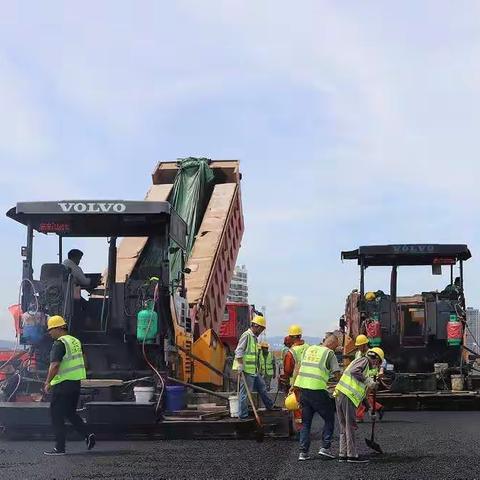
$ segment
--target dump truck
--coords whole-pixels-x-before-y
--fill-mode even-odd
[[[239,162],[189,158],[171,162],[159,162],[152,175],[152,183],[144,201],[106,200],[65,200],[42,202],[20,202],[6,213],[8,217],[26,227],[27,233],[26,243],[22,250],[23,263],[20,304],[12,307],[20,348],[26,348],[28,358],[17,371],[19,381],[8,385],[4,396],[12,399],[27,392],[38,393],[42,383],[34,380],[46,375],[51,341],[46,334],[46,320],[51,315],[63,315],[71,333],[81,339],[88,362],[88,379],[126,381],[157,373],[157,386],[162,387],[166,377],[189,383],[198,383],[222,389],[226,378],[228,346],[222,342],[219,336],[221,325],[226,321],[225,314],[226,299],[244,229],[241,199]],[[86,274],[92,285],[81,296],[69,270],[62,263],[65,257],[63,240],[77,237],[103,237],[108,239],[108,265],[105,272]],[[34,238],[37,234],[56,238],[59,259],[53,263],[42,263],[39,273],[33,270]]]
[[[406,392],[419,391],[434,391],[438,388],[451,389],[450,374],[465,374],[465,359],[464,336],[467,325],[464,289],[464,262],[472,256],[466,244],[402,244],[398,245],[384,245],[362,246],[354,250],[341,252],[341,260],[356,260],[360,269],[360,285],[347,296],[345,312],[341,319],[341,327],[345,335],[344,355],[347,359],[352,357],[355,337],[360,334],[368,335],[370,345],[383,347],[389,363],[396,373],[396,378],[392,386],[392,391]],[[397,293],[397,277],[401,269],[414,266],[431,267],[433,276],[447,272],[445,288],[440,291],[426,290],[414,295],[402,296]],[[367,270],[375,267],[387,267],[391,269],[388,294],[380,289],[366,291],[365,280]]]

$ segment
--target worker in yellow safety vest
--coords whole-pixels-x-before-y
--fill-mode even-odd
[[[276,378],[276,365],[275,360],[273,354],[269,350],[270,345],[266,342],[261,342],[259,346],[260,346],[259,357],[259,369],[260,373],[263,377],[267,390],[270,391],[271,387],[271,381]]]
[[[297,324],[292,324],[288,330],[288,336],[290,340],[291,346],[285,355],[283,361],[283,372],[280,378],[280,381],[285,391],[289,391],[293,384],[292,379],[297,365],[299,369],[302,356],[305,351],[309,346],[302,338],[303,332],[302,327]],[[293,417],[294,427],[297,432],[300,430],[302,423],[302,416],[301,409],[298,409],[293,412]],[[295,394],[298,402],[300,402],[298,389],[294,388],[292,389]]]
[[[351,463],[368,463],[368,459],[359,457],[356,444],[355,431],[357,427],[356,420],[356,409],[364,400],[369,390],[377,389],[377,384],[369,374],[369,370],[373,368],[378,368],[384,358],[384,353],[381,348],[375,347],[367,351],[366,356],[355,359],[345,370],[336,387],[334,393],[336,400],[337,417],[340,430],[339,460]]]
[[[86,372],[81,342],[76,338],[68,334],[66,321],[59,314],[49,318],[47,327],[49,334],[54,341],[50,354],[50,364],[44,387],[44,393],[52,393],[50,408],[51,418],[54,431],[56,444],[52,451],[44,451],[45,455],[64,455],[66,438],[65,429],[65,420],[66,418],[85,439],[89,451],[95,446],[95,434],[89,433],[86,425],[76,411],[80,393],[80,381],[86,378]]]
[[[356,359],[366,355],[366,353],[370,347],[369,346],[369,340],[367,336],[363,334],[361,334],[356,337],[355,344],[356,349],[355,358]]]
[[[246,381],[249,391],[257,391],[261,398],[267,410],[272,410],[274,405],[267,392],[264,380],[260,374],[258,350],[258,337],[266,328],[266,322],[264,317],[260,315],[255,315],[251,321],[250,328],[243,333],[240,338],[235,353],[235,358],[232,369],[237,371],[240,376],[243,371],[245,381],[240,382],[239,403],[239,415],[240,419],[248,419],[249,415],[248,408],[248,399],[245,384]]]
[[[328,334],[322,345],[313,345],[307,348],[298,369],[296,368],[294,376],[294,388],[298,389],[302,414],[302,427],[300,431],[300,451],[298,461],[309,460],[310,432],[313,418],[315,413],[319,414],[325,422],[322,434],[322,447],[317,454],[326,458],[335,458],[331,450],[331,446],[335,422],[335,409],[334,404],[327,390],[327,384],[331,375],[334,375],[337,381],[340,376],[340,368],[334,352],[339,343],[337,336]]]

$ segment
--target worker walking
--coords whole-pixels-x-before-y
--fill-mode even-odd
[[[276,365],[275,360],[273,354],[269,350],[269,344],[266,342],[260,342],[259,361],[259,371],[263,378],[267,389],[269,392],[271,388],[271,381],[276,378]]]
[[[54,340],[50,355],[50,365],[44,387],[45,393],[52,392],[50,408],[51,418],[55,436],[55,449],[48,451],[44,451],[45,455],[64,455],[66,438],[65,427],[65,419],[69,420],[74,427],[85,439],[89,451],[95,446],[95,434],[89,433],[86,425],[76,411],[80,393],[80,381],[86,378],[86,372],[81,343],[78,339],[68,334],[66,321],[60,316],[56,315],[49,318],[48,323],[48,333]]]
[[[292,380],[297,364],[299,366],[304,352],[309,346],[302,338],[303,333],[302,326],[295,324],[289,327],[288,332],[288,336],[290,340],[291,347],[284,357],[283,366],[283,373],[280,380],[284,388],[287,392],[292,388]],[[301,409],[298,409],[293,412],[294,422],[294,427],[297,432],[300,430],[302,423],[302,416]],[[300,398],[298,388],[293,388],[298,403],[300,403]]]
[[[324,421],[324,426],[322,434],[322,448],[318,451],[319,455],[328,458],[335,458],[331,450],[331,444],[334,431],[335,418],[334,404],[327,390],[327,384],[332,373],[338,381],[341,371],[334,352],[338,345],[338,338],[334,335],[329,335],[321,345],[314,345],[307,348],[298,369],[296,367],[294,382],[294,387],[298,388],[300,396],[300,404],[302,412],[302,427],[300,431],[300,452],[298,460],[309,460],[310,434],[314,414],[318,413]]]
[[[257,391],[267,409],[272,410],[274,406],[273,402],[268,395],[263,378],[259,373],[258,336],[266,329],[266,322],[264,316],[256,315],[251,321],[251,327],[241,335],[235,353],[235,358],[233,366],[233,370],[237,370],[239,375],[243,372],[245,380],[250,391]],[[248,401],[247,392],[243,380],[240,384],[239,403],[239,419],[247,419],[249,415],[248,410]]]
[[[377,388],[377,384],[372,377],[368,376],[369,369],[376,368],[380,365],[384,358],[384,351],[380,348],[376,347],[367,351],[366,356],[356,359],[346,368],[335,389],[334,394],[336,398],[336,403],[337,415],[340,431],[339,461],[353,463],[368,463],[368,459],[363,458],[358,455],[356,443],[355,432],[357,428],[356,417],[356,409],[363,401],[369,389]]]
[[[355,359],[365,356],[370,347],[369,346],[369,340],[367,336],[363,334],[361,334],[356,337],[355,343],[356,351],[355,355]]]

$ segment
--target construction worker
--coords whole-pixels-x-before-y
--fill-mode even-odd
[[[366,353],[370,347],[369,346],[369,340],[367,336],[363,334],[361,334],[356,337],[355,344],[356,349],[355,358],[356,359],[366,355]]]
[[[284,387],[285,391],[290,391],[292,384],[291,380],[294,374],[296,366],[300,364],[304,352],[309,346],[302,338],[303,332],[301,326],[294,324],[289,327],[288,333],[291,343],[291,347],[284,357],[283,366],[283,373],[281,377],[281,382]],[[293,411],[294,423],[294,427],[297,432],[300,430],[302,423],[302,414],[301,409]],[[301,403],[300,400],[298,389],[294,388],[293,390],[297,398],[297,402]]]
[[[294,380],[294,387],[298,389],[300,394],[300,403],[302,414],[302,427],[300,431],[300,451],[298,460],[302,461],[312,459],[309,455],[310,441],[310,432],[314,414],[318,413],[324,421],[324,426],[322,434],[322,447],[317,454],[327,458],[336,458],[331,451],[331,444],[334,431],[335,419],[335,408],[326,386],[332,373],[337,381],[340,376],[340,368],[334,351],[339,346],[338,338],[334,335],[328,335],[322,344],[309,346],[304,353],[301,363],[295,371]]]
[[[334,393],[336,400],[337,415],[340,431],[339,461],[353,463],[368,463],[368,459],[363,458],[358,455],[356,443],[355,432],[357,428],[356,417],[356,409],[362,402],[366,396],[368,390],[372,390],[377,388],[377,383],[368,374],[370,369],[379,367],[384,359],[384,351],[380,348],[376,347],[367,351],[366,356],[355,359],[345,370],[336,387]]]
[[[259,372],[263,377],[267,390],[270,391],[271,387],[271,380],[276,378],[276,367],[275,360],[273,356],[272,352],[269,351],[269,344],[266,342],[260,342],[259,361]]]
[[[382,420],[384,415],[384,408],[382,404],[377,401],[373,405],[373,395],[369,394],[362,402],[357,409],[356,418],[357,422],[363,422],[365,415],[369,410],[373,411],[374,406],[375,408],[375,412],[378,414],[379,420]],[[382,384],[382,378],[384,377],[387,364],[386,358],[384,358],[379,368],[373,368],[368,370],[368,376],[374,379],[378,380],[379,386],[383,385]]]
[[[302,328],[298,325],[291,325],[288,330],[288,338],[289,336],[291,346],[284,356],[283,367],[283,373],[281,381],[287,391],[291,388],[290,381],[294,373],[297,361],[301,361],[304,352],[308,347],[309,345],[305,343],[302,337]]]
[[[244,381],[240,381],[239,406],[239,419],[247,419],[249,415],[248,410],[248,398],[245,383],[246,382],[250,391],[257,391],[267,409],[272,410],[274,406],[273,402],[268,395],[263,378],[259,373],[258,336],[266,329],[266,322],[263,316],[257,315],[252,318],[250,328],[241,335],[235,353],[235,358],[233,366],[233,370],[237,370],[239,375],[243,374]]]
[[[76,411],[80,393],[80,381],[86,378],[86,372],[81,343],[78,339],[68,334],[66,321],[59,314],[48,318],[48,333],[54,340],[50,354],[50,364],[44,387],[44,393],[52,393],[50,408],[51,418],[55,436],[55,449],[48,451],[44,451],[45,455],[64,455],[66,438],[65,429],[65,419],[69,420],[74,427],[85,439],[89,451],[95,446],[95,434],[89,433],[86,425]]]
[[[293,345],[293,339],[288,335],[284,337],[284,341],[283,346],[281,350],[282,358],[282,367],[283,365],[284,359],[286,355],[289,351],[290,349]]]

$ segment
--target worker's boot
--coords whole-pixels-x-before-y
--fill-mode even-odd
[[[91,433],[87,435],[85,439],[87,447],[88,450],[92,450],[94,447],[96,443],[96,439],[95,434]]]
[[[300,461],[310,460],[311,458],[308,453],[302,452],[300,452],[298,459]]]
[[[65,455],[65,451],[57,450],[57,448],[53,448],[52,450],[48,451],[44,451],[44,455],[51,456],[58,456]]]
[[[336,456],[332,453],[331,448],[321,448],[318,453],[321,456],[325,458],[332,459],[336,458]]]
[[[369,463],[369,459],[361,456],[356,456],[358,457],[347,457],[347,463],[353,463],[364,464]]]

